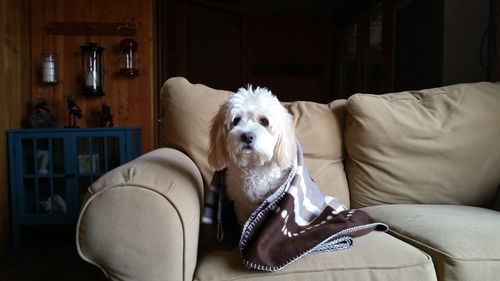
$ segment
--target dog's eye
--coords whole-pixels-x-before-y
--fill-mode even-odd
[[[262,126],[267,127],[269,124],[269,122],[267,118],[261,118],[260,117],[259,122]]]
[[[233,119],[232,124],[233,126],[237,126],[241,119],[240,117],[237,117]]]

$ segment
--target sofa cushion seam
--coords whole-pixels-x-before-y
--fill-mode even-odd
[[[403,234],[394,230],[395,229],[389,229],[388,233],[398,238],[401,237],[401,238],[421,246],[424,248],[441,255],[447,258],[452,261],[468,261],[472,262],[477,261],[479,262],[484,261],[500,261],[500,258],[475,258],[473,259],[461,258],[450,255],[450,254],[443,251],[416,239]],[[427,253],[425,250],[421,249],[423,251]]]
[[[362,267],[358,267],[330,269],[324,270],[319,269],[314,271],[310,270],[309,271],[305,270],[292,272],[278,273],[276,272],[272,273],[272,276],[283,276],[297,274],[306,273],[312,273],[331,272],[342,271],[365,270],[395,270],[411,268],[415,267],[419,267],[427,265],[433,265],[428,258],[427,262],[423,262],[419,263],[406,265],[402,266],[382,266]],[[251,278],[255,278],[255,274],[250,276],[239,276],[226,279],[216,279],[222,281],[232,281]],[[261,276],[264,278],[270,275]]]

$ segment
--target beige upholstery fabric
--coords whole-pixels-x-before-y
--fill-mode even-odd
[[[304,150],[304,159],[312,177],[322,192],[328,195],[334,196],[347,206],[349,206],[349,192],[343,162],[344,157],[343,140],[345,109],[345,100],[337,100],[327,105],[310,102],[296,102],[284,104],[285,106],[294,117],[295,125],[297,136]]]
[[[354,246],[350,249],[341,251],[318,254],[302,258],[300,261],[291,264],[281,271],[269,273],[247,270],[243,268],[239,254],[236,250],[230,251],[212,251],[200,255],[194,280],[199,281],[260,280],[264,281],[283,280],[332,280],[355,281],[365,280],[376,281],[428,281],[437,280],[430,257],[417,249],[384,233],[373,232],[367,235],[354,239]]]
[[[213,89],[201,84],[192,84],[184,78],[180,77],[175,77],[169,79],[164,85],[162,90],[161,103],[163,118],[160,145],[177,149],[185,153],[194,161],[201,172],[206,186],[208,185],[211,180],[213,172],[208,163],[209,130],[212,118],[227,99],[231,92],[218,90]]]
[[[231,93],[226,91],[215,90],[200,84],[193,85],[184,78],[176,77],[168,80],[165,84],[162,91],[162,110],[164,117],[162,129],[162,136],[161,145],[178,149],[190,156],[201,171],[207,187],[214,171],[209,167],[207,159],[209,140],[209,130],[212,118]],[[297,136],[303,147],[306,162],[311,175],[323,192],[336,197],[349,207],[349,196],[347,182],[343,167],[343,145],[342,140],[345,111],[344,107],[345,101],[339,100],[328,105],[309,102],[296,102],[284,104],[294,117],[297,130]]]
[[[200,232],[200,210],[203,198],[203,186],[211,180],[212,172],[207,162],[208,134],[211,118],[231,93],[212,89],[202,85],[193,85],[183,78],[172,78],[164,85],[162,104],[163,119],[161,145],[178,149],[164,148],[153,151],[104,175],[91,186],[83,203],[77,227],[77,250],[83,259],[101,268],[111,280],[198,280],[337,280],[429,281],[437,280],[431,255],[440,281],[497,280],[500,275],[500,212],[472,207],[445,205],[385,205],[363,208],[375,218],[390,225],[390,234],[376,232],[354,239],[354,247],[344,251],[324,253],[306,257],[278,272],[270,273],[244,270],[238,252],[232,249],[230,243],[223,245],[214,243],[204,236],[215,237],[214,233]],[[346,169],[351,190],[351,204],[355,207],[391,203],[448,203],[492,206],[500,183],[500,128],[500,85],[477,83],[421,91],[380,95],[355,95],[347,101],[347,112],[342,99],[326,105],[307,102],[285,103],[286,107],[294,115],[298,138],[302,144],[310,173],[323,191],[349,205],[349,192],[342,162],[344,157],[342,131],[345,135],[345,147],[351,156],[347,161]],[[200,242],[208,243],[208,247],[199,247]],[[344,123],[344,111],[348,114]]]
[[[454,281],[472,281],[499,280],[500,272],[500,212],[481,208],[464,206],[446,205],[382,205],[362,208],[377,220],[387,223],[390,227],[389,233],[416,246],[432,256],[439,280]]]
[[[192,161],[183,154],[172,149],[163,148],[155,150],[109,172],[93,184],[82,208],[77,228],[77,249],[83,259],[101,268],[111,280],[192,280],[197,257],[200,210],[203,188],[201,175]]]
[[[348,99],[345,140],[348,157],[346,167],[351,196],[351,206],[358,207],[390,203],[418,203],[459,204],[481,206],[488,206],[492,204],[500,182],[500,85],[485,83],[465,84],[427,90],[380,95],[381,96],[357,94]]]

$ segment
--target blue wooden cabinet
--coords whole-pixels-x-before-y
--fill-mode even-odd
[[[91,183],[106,172],[139,156],[140,152],[140,128],[52,128],[50,129],[22,129],[8,130],[9,164],[11,207],[13,234],[13,241],[15,245],[19,245],[21,227],[27,225],[52,224],[72,224],[76,223],[83,194]]]

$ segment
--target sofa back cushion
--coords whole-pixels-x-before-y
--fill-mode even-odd
[[[348,99],[346,108],[347,112],[345,134],[345,139],[347,152],[346,169],[351,195],[351,205],[357,207],[393,203],[427,203],[487,206],[494,200],[500,181],[500,85],[484,82],[482,83],[462,84],[420,91],[411,91],[381,95],[356,94]]]
[[[201,84],[192,84],[184,78],[180,77],[175,77],[169,79],[164,85],[162,89],[161,101],[162,115],[160,147],[169,147],[177,149],[183,152],[193,160],[200,170],[206,186],[210,182],[213,172],[210,168],[208,162],[209,131],[212,118],[217,112],[219,108],[227,99],[232,93],[228,91],[218,90],[213,89]]]
[[[188,155],[195,163],[201,171],[206,188],[211,180],[214,171],[208,164],[209,131],[212,119],[220,107],[227,99],[231,92],[213,89],[200,84],[192,84],[184,78],[176,77],[168,80],[163,87],[161,104],[163,117],[160,145],[177,149]],[[320,188],[325,194],[334,196],[349,207],[349,195],[346,177],[343,166],[343,146],[342,139],[344,127],[345,105],[345,100],[339,100],[328,104],[321,104],[310,102],[298,102],[284,103],[284,105],[294,117],[297,136],[303,148],[305,162],[309,169],[310,174]]]
[[[294,117],[295,128],[297,137],[303,149],[305,163],[309,170],[311,176],[322,192],[330,196],[334,196],[347,206],[350,206],[348,185],[343,163],[344,157],[343,140],[343,136],[345,116],[345,100],[337,100],[327,104],[323,104],[311,102],[299,101],[283,104]]]

